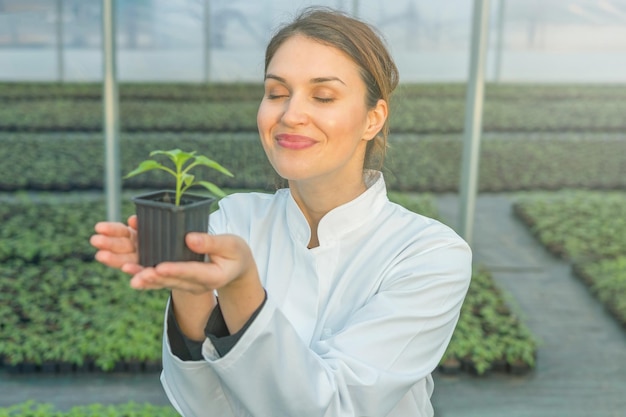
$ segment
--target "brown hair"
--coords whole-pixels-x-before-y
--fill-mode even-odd
[[[375,28],[342,12],[333,9],[322,7],[310,7],[304,9],[292,22],[279,29],[270,41],[266,49],[265,58],[265,73],[275,53],[284,42],[295,35],[302,35],[338,49],[342,51],[356,63],[360,70],[361,76],[367,88],[366,104],[370,109],[376,106],[379,99],[383,99],[389,104],[391,94],[398,84],[399,76],[397,68],[383,41],[382,37]],[[369,141],[365,157],[365,168],[382,168],[387,146],[387,138],[389,131],[389,116],[383,127],[374,140]]]

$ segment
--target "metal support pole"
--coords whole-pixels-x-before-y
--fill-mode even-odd
[[[115,27],[115,0],[103,0],[102,5],[103,27],[103,95],[104,121],[103,125],[105,137],[105,186],[107,213],[107,220],[112,221],[121,221],[121,184],[119,146],[119,114],[118,107],[119,103],[117,85]]]
[[[355,18],[359,16],[359,0],[353,0],[352,3],[352,14]]]
[[[498,7],[496,40],[495,55],[494,82],[500,82],[501,78],[502,57],[503,53],[504,43],[505,10],[506,6],[506,0],[499,0],[499,7]]]
[[[210,9],[210,0],[204,0],[204,10],[203,23],[204,41],[203,45],[204,61],[204,79],[207,84],[210,82],[211,56],[211,29],[210,16],[211,18]]]
[[[63,0],[56,0],[56,21],[57,59],[57,78],[60,83],[64,81],[64,60],[63,56],[64,42],[63,27],[64,23],[63,18]]]
[[[470,62],[470,72],[467,87],[464,132],[464,139],[460,191],[461,205],[459,227],[460,234],[471,245],[472,237],[479,168],[480,140],[481,135],[484,91],[484,74],[489,22],[489,0],[474,0],[473,20]]]

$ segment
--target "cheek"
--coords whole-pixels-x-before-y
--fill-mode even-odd
[[[327,117],[321,119],[321,123],[324,123],[327,129],[330,129],[338,134],[342,136],[347,135],[351,136],[355,135],[360,136],[367,122],[367,115],[362,106],[356,105],[351,106],[346,106],[339,112],[330,113]]]
[[[259,106],[257,113],[257,125],[260,132],[263,133],[264,129],[265,124],[266,126],[267,112],[267,106],[262,103]]]
[[[280,122],[281,116],[281,108],[272,103],[261,103],[257,112],[257,127],[262,139],[266,139],[271,136],[271,132],[274,127]]]

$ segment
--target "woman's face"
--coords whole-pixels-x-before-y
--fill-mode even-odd
[[[297,34],[285,41],[279,48],[269,63],[266,74],[264,96],[258,111],[257,120],[262,144],[269,160],[279,175],[291,181],[351,179],[355,175],[362,176],[363,163],[367,141],[371,140],[381,128],[387,113],[386,104],[381,99],[375,109],[368,110],[366,106],[366,87],[360,75],[358,66],[340,50]]]

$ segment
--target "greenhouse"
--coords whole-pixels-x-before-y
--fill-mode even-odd
[[[172,405],[161,382],[164,314],[170,290],[135,291],[127,274],[98,262],[92,238],[97,222],[125,220],[137,212],[136,195],[171,188],[171,174],[161,163],[195,161],[203,170],[178,182],[215,201],[231,194],[279,194],[275,163],[263,138],[263,111],[268,100],[265,49],[279,27],[309,6],[321,6],[359,19],[377,30],[397,65],[399,82],[389,101],[389,133],[382,171],[389,201],[409,213],[430,218],[457,232],[472,250],[471,279],[453,334],[431,373],[435,388],[431,400],[435,416],[618,416],[626,406],[626,155],[626,0],[322,0],[0,0],[0,153],[5,161],[0,169],[0,416],[178,416],[182,411]],[[340,366],[321,355],[314,357],[334,371]],[[329,327],[322,329],[319,343],[331,340]],[[324,247],[311,235],[311,252]],[[262,415],[243,408],[232,415]],[[285,363],[296,364],[285,350]]]

